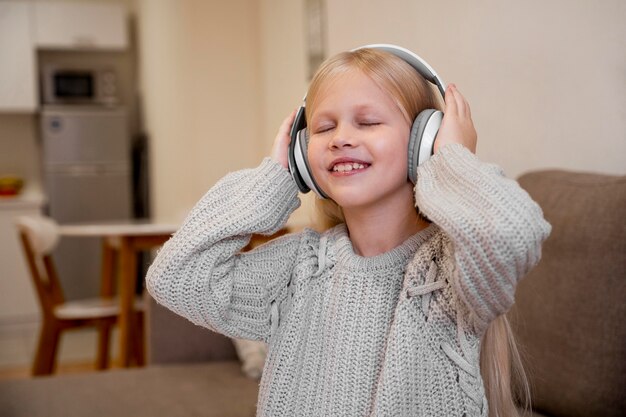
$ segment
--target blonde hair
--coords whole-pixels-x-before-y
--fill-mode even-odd
[[[313,77],[307,95],[306,116],[309,121],[317,101],[337,77],[350,71],[360,71],[369,77],[392,98],[410,125],[415,118],[423,109],[432,108],[441,109],[442,105],[432,85],[418,74],[408,63],[392,54],[380,50],[370,49],[361,49],[341,53],[324,62]],[[489,408],[489,417],[515,417],[519,416],[516,406],[516,401],[529,409],[530,396],[527,382],[513,334],[506,316],[502,315],[490,324],[481,342],[480,366]],[[331,200],[316,199],[316,208],[318,219],[318,227],[323,230],[344,222],[342,208]],[[515,383],[515,392],[511,382]]]
[[[528,381],[514,335],[506,315],[499,315],[488,327],[481,341],[480,362],[480,369],[483,380],[488,401],[490,417],[520,417],[516,404],[520,405],[526,412],[531,410],[531,399]]]

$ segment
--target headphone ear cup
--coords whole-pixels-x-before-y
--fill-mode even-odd
[[[435,138],[441,124],[443,114],[441,111],[433,109],[425,109],[417,115],[412,125],[409,139],[408,154],[408,177],[414,185],[417,181],[417,167],[427,160],[433,154]]]
[[[320,198],[324,199],[328,198],[327,196],[316,183],[313,176],[308,159],[308,150],[309,134],[308,129],[304,128],[297,132],[296,139],[295,160],[298,172],[303,181],[306,185],[307,192],[310,190],[314,191]]]
[[[298,111],[291,129],[290,135],[291,139],[288,149],[288,167],[293,179],[301,193],[308,193],[310,189],[305,182],[300,172],[300,167],[304,165],[302,162],[298,162],[298,160],[302,160],[301,151],[301,146],[299,143],[302,131],[306,129],[305,110],[303,105]]]

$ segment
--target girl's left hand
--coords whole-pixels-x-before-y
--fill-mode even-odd
[[[477,134],[472,119],[469,105],[463,96],[459,92],[454,84],[450,84],[445,93],[445,105],[444,116],[434,144],[434,151],[436,154],[439,148],[451,143],[460,143],[474,153],[476,152]]]

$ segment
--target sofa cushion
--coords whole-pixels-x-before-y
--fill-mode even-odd
[[[556,171],[544,171],[525,174],[518,181],[540,205],[548,222],[553,226],[552,234],[544,244],[542,260],[519,285],[516,294],[516,303],[509,315],[521,348],[526,357],[526,368],[529,373],[534,407],[545,414],[555,416],[622,416],[626,407],[626,327],[624,323],[626,312],[626,177]]]
[[[241,373],[239,361],[197,364],[152,366],[141,369],[116,370],[97,373],[55,376],[30,379],[0,381],[0,416],[23,417],[112,417],[116,416],[151,417],[186,417],[193,416],[216,417],[254,417],[258,392],[258,384]]]

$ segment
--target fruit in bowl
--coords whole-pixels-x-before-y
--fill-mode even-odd
[[[18,194],[21,190],[23,186],[23,182],[22,178],[15,176],[0,176],[0,196],[14,196]]]

